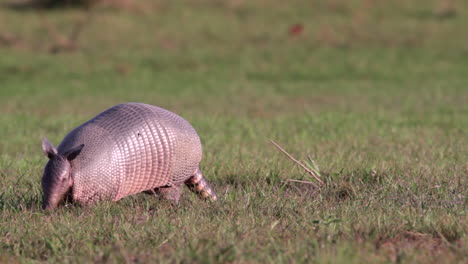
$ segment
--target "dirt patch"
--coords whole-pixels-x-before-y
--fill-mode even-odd
[[[447,253],[451,246],[439,237],[432,236],[434,235],[411,231],[406,231],[393,237],[381,237],[376,240],[376,249],[388,257],[390,261],[398,262],[402,255],[410,253],[414,251],[422,251],[431,256],[435,256]],[[457,240],[454,245],[458,247],[461,242]]]

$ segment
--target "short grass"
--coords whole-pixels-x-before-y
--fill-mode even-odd
[[[120,7],[97,7],[89,18],[85,11],[77,9],[36,10],[11,8],[3,4],[0,10],[0,137],[0,262],[82,262],[255,263],[389,263],[463,263],[467,262],[468,112],[468,36],[466,32],[468,3],[458,0],[452,9],[449,1],[347,1],[291,1],[193,0],[189,1],[141,1]],[[45,135],[56,145],[73,128],[108,107],[125,101],[140,101],[167,108],[187,118],[199,132],[204,148],[203,170],[221,199],[215,205],[201,201],[186,190],[177,208],[144,194],[126,198],[116,203],[104,202],[92,207],[67,206],[52,212],[42,212],[40,179],[46,160],[41,151],[40,140]],[[312,180],[268,142],[273,138],[297,158],[304,159],[309,155],[319,164],[326,185],[319,190],[308,184],[284,182],[288,179]],[[78,20],[90,18],[78,38],[76,51],[51,54],[49,49],[60,39],[53,32],[67,36]],[[302,31],[288,32],[293,24],[302,24]]]

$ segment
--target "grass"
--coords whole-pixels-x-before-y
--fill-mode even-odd
[[[17,42],[0,42],[0,262],[139,262],[256,263],[261,262],[370,263],[463,263],[467,261],[468,101],[468,36],[466,32],[468,5],[462,1],[457,2],[452,16],[439,16],[441,1],[293,1],[285,5],[270,1],[140,1],[126,9],[97,6],[77,39],[77,50],[49,53],[56,40],[51,34],[50,27],[66,37],[77,22],[88,16],[83,9],[41,10],[48,21],[45,25],[37,10],[0,8],[0,36],[14,36]],[[92,207],[67,206],[52,212],[42,212],[40,179],[46,160],[40,149],[41,137],[46,136],[56,145],[73,128],[110,106],[125,101],[140,101],[160,106],[178,113],[190,121],[200,134],[204,149],[202,169],[221,199],[217,204],[202,202],[186,190],[177,208],[143,194],[126,198],[116,203],[104,202]],[[288,179],[307,180],[311,178],[272,146],[269,139],[275,140],[297,159],[304,160],[310,155],[319,166],[325,185],[318,189],[310,185],[284,181]],[[304,30],[296,34],[289,33],[290,26],[300,23]]]

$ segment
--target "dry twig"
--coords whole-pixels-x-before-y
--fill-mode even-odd
[[[294,182],[304,184],[308,184],[312,185],[317,188],[319,188],[319,186],[316,186],[318,185],[310,181],[299,180],[293,179],[288,179],[284,181],[287,182]]]
[[[312,176],[321,184],[323,185],[324,183],[320,178],[314,171],[310,169],[302,163],[294,158],[293,156],[286,151],[278,144],[272,140],[270,140],[273,145],[274,145],[289,158],[299,165],[305,170]],[[298,181],[296,180],[288,180],[291,181]],[[308,183],[310,183],[309,181]]]

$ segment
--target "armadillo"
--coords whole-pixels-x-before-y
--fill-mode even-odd
[[[66,198],[70,198],[74,202],[81,205],[88,205],[103,200],[117,201],[127,196],[142,192],[156,194],[177,204],[181,193],[181,187],[184,183],[201,197],[210,200],[216,200],[217,196],[203,176],[199,166],[202,156],[202,148],[199,136],[189,122],[176,114],[158,107],[141,103],[124,103],[112,107],[99,114],[71,131],[56,148],[44,137],[42,144],[42,149],[49,160],[45,167],[42,179],[43,197],[43,209],[54,209]]]

